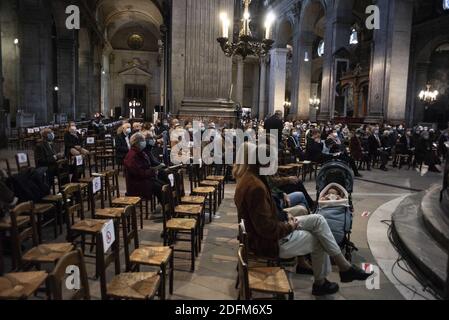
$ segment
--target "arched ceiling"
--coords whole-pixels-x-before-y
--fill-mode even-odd
[[[141,35],[147,38],[146,42],[160,39],[160,27],[163,23],[163,17],[160,8],[160,0],[98,0],[96,8],[96,18],[100,25],[103,29],[108,40],[112,44],[118,41],[116,34],[126,38],[125,30],[136,31],[140,30]]]

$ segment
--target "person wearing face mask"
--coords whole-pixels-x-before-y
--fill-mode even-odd
[[[415,145],[412,132],[411,129],[407,129],[404,133],[399,139],[399,143],[396,146],[396,154],[403,155],[408,155],[408,161],[410,162],[413,157],[415,148]],[[395,162],[392,167],[399,165]]]
[[[149,200],[153,194],[161,201],[161,190],[162,186],[157,177],[159,172],[152,167],[150,158],[148,156],[144,151],[147,147],[147,141],[144,134],[139,132],[131,136],[130,140],[131,148],[123,162],[127,189],[126,196],[137,196]]]
[[[300,140],[300,135],[298,131],[294,129],[292,129],[290,135],[288,135],[287,142],[287,146],[290,151],[295,157],[301,161],[305,161],[305,154],[301,147]]]
[[[47,167],[47,176],[49,180],[50,185],[53,185],[54,178],[57,172],[57,160],[63,159],[64,155],[61,153],[57,153],[53,143],[55,138],[55,136],[52,130],[48,128],[41,131],[42,142],[38,143],[35,148],[34,153],[36,165],[37,168],[42,167]]]
[[[421,136],[417,144],[416,149],[416,160],[417,164],[422,165],[423,163],[429,167],[429,172],[438,172],[436,173],[442,172],[435,166],[439,164],[439,160],[436,154],[436,149],[433,144],[433,140],[431,138],[429,131],[424,130],[421,134]]]
[[[125,157],[129,151],[131,147],[130,141],[131,133],[131,126],[129,123],[125,123],[117,130],[117,134],[115,138],[116,158],[117,164],[122,165]]]
[[[385,152],[382,147],[382,143],[380,138],[379,135],[379,129],[380,128],[377,127],[373,128],[369,128],[368,131],[369,136],[368,138],[368,142],[370,161],[373,163],[379,156],[381,163],[380,169],[384,171],[388,171],[387,167],[386,166],[388,162],[388,153]]]
[[[89,154],[89,151],[81,147],[82,143],[81,139],[78,134],[77,129],[75,122],[70,122],[64,135],[65,157],[69,158],[72,156],[85,155]]]

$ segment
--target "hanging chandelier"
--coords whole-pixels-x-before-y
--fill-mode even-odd
[[[229,40],[229,32],[230,22],[225,12],[220,14],[220,19],[222,23],[222,36],[217,39],[224,53],[227,57],[240,56],[244,59],[248,56],[252,56],[265,57],[271,48],[274,42],[270,37],[271,28],[275,18],[274,14],[271,12],[267,14],[265,22],[265,35],[263,40],[261,41],[253,37],[250,28],[250,17],[249,6],[252,0],[243,0],[243,8],[244,6],[243,16],[241,20],[241,26],[237,43]]]
[[[432,103],[436,101],[439,94],[439,93],[437,90],[431,91],[431,85],[427,83],[426,90],[422,90],[419,94],[419,99],[423,102],[428,104]]]

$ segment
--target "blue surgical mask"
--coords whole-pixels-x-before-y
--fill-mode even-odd
[[[147,141],[147,145],[153,147],[155,144],[155,140],[154,139],[150,139],[148,140]]]
[[[48,133],[47,138],[48,141],[54,141],[55,135],[54,137],[54,133]]]
[[[144,150],[146,148],[147,144],[147,142],[145,141],[141,141],[139,144],[139,148],[140,150]]]

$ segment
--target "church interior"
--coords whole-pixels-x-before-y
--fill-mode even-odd
[[[449,0],[0,0],[0,300],[279,300],[449,300]],[[276,170],[264,175],[263,153]]]

